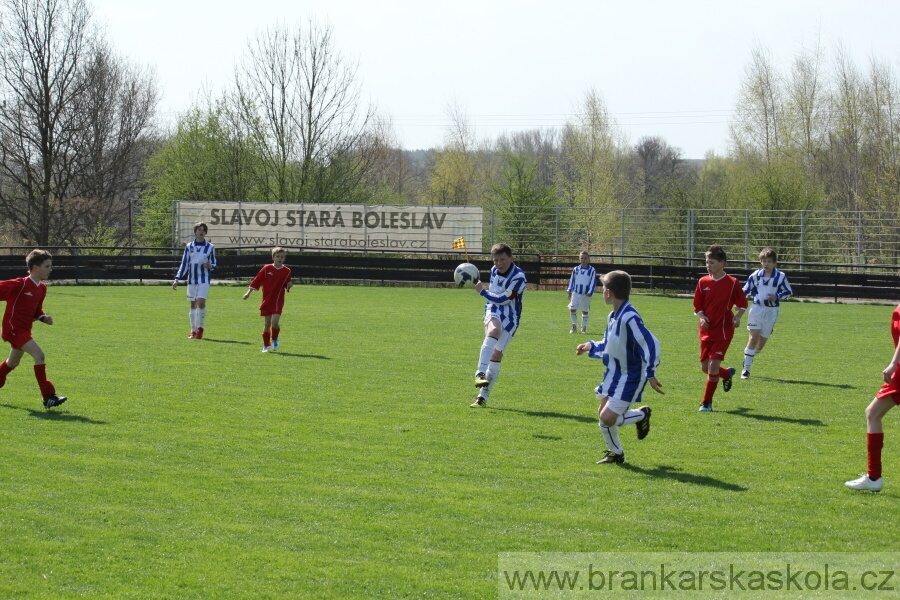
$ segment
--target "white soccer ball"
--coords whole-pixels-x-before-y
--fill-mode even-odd
[[[477,267],[470,263],[462,263],[454,269],[454,280],[457,286],[461,288],[472,288],[480,278],[480,273]]]

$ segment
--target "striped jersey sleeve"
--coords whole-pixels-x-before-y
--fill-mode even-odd
[[[199,244],[195,240],[186,245],[179,268],[175,276],[176,280],[186,278],[188,284],[209,283],[212,279],[211,272],[216,266],[216,258],[213,244],[207,241]],[[210,263],[212,269],[208,269],[203,266],[206,262]]]
[[[591,342],[589,356],[603,359],[606,369],[602,382],[596,391],[610,398],[632,402],[639,401],[648,379],[656,376],[656,370],[660,362],[660,345],[658,339],[646,328],[641,317],[628,300],[609,316],[603,342]]]
[[[579,265],[573,269],[567,290],[570,293],[575,293],[583,295],[593,294],[596,287],[596,271],[594,267],[590,265],[584,268]]]
[[[490,277],[490,284],[488,288],[484,289],[479,293],[486,299],[485,309],[486,314],[499,320],[503,329],[509,332],[515,332],[520,320],[522,312],[522,300],[527,284],[525,275],[521,268],[513,263],[505,274],[501,274],[496,267],[492,267]]]
[[[759,269],[750,275],[747,281],[743,287],[744,294],[753,299],[751,303],[769,307],[776,307],[780,306],[780,301],[793,295],[792,289],[787,280],[786,274],[776,268],[770,277],[766,277],[764,269]],[[776,299],[774,301],[768,299],[770,294],[775,295]]]

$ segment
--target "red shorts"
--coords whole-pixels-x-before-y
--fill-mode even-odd
[[[727,351],[732,340],[714,340],[716,341],[701,340],[700,345],[700,361],[708,360],[724,360]]]
[[[876,399],[888,398],[889,397],[893,400],[896,405],[900,405],[900,367],[893,373],[891,383],[884,383],[876,395]]]
[[[2,339],[10,344],[13,349],[20,350],[25,345],[33,339],[30,331],[24,331],[14,335],[4,334]]]
[[[279,315],[283,312],[279,309],[273,309],[262,307],[260,310],[260,316],[264,317],[269,316],[275,315]]]

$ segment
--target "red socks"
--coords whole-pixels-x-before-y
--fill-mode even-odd
[[[726,368],[720,367],[718,375],[721,379],[728,379],[732,376],[730,370]]]
[[[883,445],[884,433],[867,433],[867,472],[870,480],[874,481],[882,478],[882,465],[881,456]]]
[[[278,340],[280,331],[280,328],[274,328],[274,326],[271,330],[271,339],[274,340]]]
[[[707,380],[703,398],[702,402],[707,404],[707,402],[711,403],[717,386],[720,378],[711,376]]]
[[[10,368],[5,359],[0,366],[0,388],[2,388],[5,384],[7,374],[11,372],[13,368]]]
[[[46,364],[34,365],[34,370],[37,381],[44,399],[56,394],[55,393],[55,388],[52,383],[46,377]]]
[[[271,345],[271,340],[269,330],[265,330],[262,334],[263,342],[265,347],[266,346],[267,347]]]

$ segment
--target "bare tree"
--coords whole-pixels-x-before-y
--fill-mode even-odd
[[[101,240],[118,245],[124,240],[128,232],[126,226],[130,202],[137,194],[149,148],[145,138],[153,123],[158,97],[154,76],[151,72],[134,67],[115,55],[109,47],[100,42],[86,63],[83,72],[88,85],[79,99],[79,109],[84,125],[76,139],[77,153],[75,157],[73,191],[89,201],[84,208],[88,211],[75,221],[63,224],[67,229],[62,232],[65,239],[76,240],[81,236],[108,230],[112,232],[112,239]]]
[[[236,70],[235,83],[245,126],[253,133],[264,152],[272,185],[270,196],[274,201],[293,202],[313,199],[321,201],[322,186],[335,183],[333,176],[341,172],[341,184],[361,182],[373,158],[361,150],[370,140],[369,122],[373,119],[374,108],[362,108],[360,88],[356,80],[357,63],[343,57],[336,49],[332,27],[309,20],[307,28],[276,26],[261,33],[249,42],[247,53]]]
[[[90,26],[90,12],[82,0],[4,0],[2,5],[4,25],[0,31],[0,152],[0,210],[17,228],[24,239],[40,245],[47,245],[51,239],[56,240],[60,224],[71,220],[63,203],[75,176],[76,143],[85,125],[79,107],[89,82],[79,67],[91,52],[95,33]]]
[[[147,146],[142,142],[153,118],[158,96],[153,75],[133,68],[113,54],[91,22],[91,15],[84,0],[1,0],[0,5],[5,26],[0,31],[0,213],[15,226],[23,240],[39,245],[77,243],[85,238],[97,241],[97,231],[105,243],[118,243],[124,236],[129,197],[135,195]]]
[[[774,66],[770,52],[757,45],[751,52],[751,62],[746,68],[736,109],[735,119],[731,129],[732,143],[739,155],[757,156],[767,163],[776,158],[783,144],[784,90],[784,79]]]

